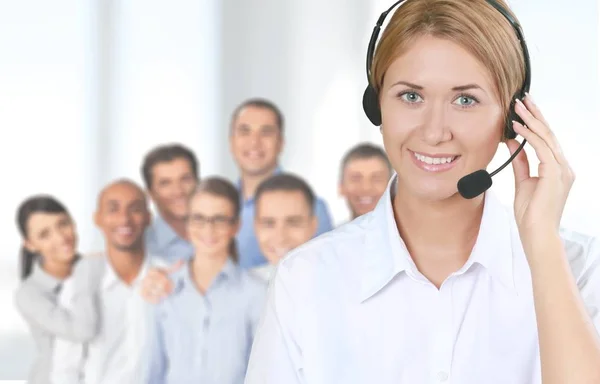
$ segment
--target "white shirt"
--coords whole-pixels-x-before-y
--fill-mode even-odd
[[[393,213],[391,187],[395,186],[394,177],[374,211],[359,218],[294,250],[280,263],[270,288],[266,310],[256,335],[245,384],[352,384],[412,384],[445,383],[468,384],[541,384],[541,372],[536,321],[530,271],[519,237],[512,209],[503,207],[491,192],[486,193],[482,223],[476,244],[466,264],[446,280],[439,290],[418,271],[398,233]],[[567,256],[582,296],[596,328],[600,329],[600,276],[598,239],[562,230]]]
[[[260,267],[255,267],[249,270],[252,275],[256,276],[268,284],[271,280],[275,274],[276,268],[276,266],[270,263],[259,266]]]
[[[146,373],[148,369],[150,339],[150,305],[145,303],[137,291],[148,268],[148,258],[144,263],[140,272],[131,287],[120,280],[106,257],[89,257],[81,260],[82,266],[73,273],[81,273],[98,280],[97,301],[100,318],[100,333],[91,341],[85,344],[69,342],[64,340],[57,340],[54,347],[51,384],[127,384],[146,383]],[[73,294],[79,288],[66,283],[60,298],[67,307]]]

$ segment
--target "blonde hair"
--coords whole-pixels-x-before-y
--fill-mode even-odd
[[[525,78],[524,56],[517,36],[509,21],[496,9],[485,0],[406,0],[394,13],[381,37],[374,56],[370,81],[375,90],[380,93],[386,72],[395,59],[402,55],[418,38],[426,35],[449,40],[461,46],[473,55],[489,70],[494,83],[496,95],[503,109],[507,114],[512,99],[522,86]],[[517,20],[506,4],[504,0],[495,0],[499,5],[505,8],[512,17]]]

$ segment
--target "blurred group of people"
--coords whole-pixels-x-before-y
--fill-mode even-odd
[[[232,112],[229,130],[231,152],[239,168],[240,178],[235,184],[221,177],[200,178],[200,165],[196,155],[182,144],[167,144],[154,148],[144,158],[141,168],[144,187],[128,179],[115,180],[103,188],[98,197],[93,220],[105,237],[105,249],[95,254],[79,254],[76,226],[65,204],[50,195],[37,195],[24,200],[17,211],[17,223],[23,242],[21,254],[21,283],[16,293],[16,306],[28,324],[38,347],[38,355],[29,380],[31,384],[207,383],[222,384],[243,383],[255,331],[264,308],[267,287],[277,265],[284,255],[311,239],[332,229],[333,225],[327,205],[301,176],[285,172],[278,160],[284,145],[284,115],[274,103],[263,99],[249,99]],[[373,210],[385,190],[392,175],[392,168],[383,149],[368,143],[361,143],[348,151],[340,163],[339,192],[345,197],[352,219]],[[151,215],[150,199],[156,208],[156,215]]]

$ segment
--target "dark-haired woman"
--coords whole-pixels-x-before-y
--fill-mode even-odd
[[[72,310],[63,309],[59,303],[59,295],[62,285],[70,276],[78,257],[77,250],[77,234],[73,220],[64,205],[51,196],[34,196],[24,201],[20,206],[17,213],[17,223],[23,242],[21,253],[21,284],[16,292],[15,301],[17,308],[29,326],[38,350],[38,356],[29,376],[28,384],[49,384],[49,374],[51,365],[52,347],[55,338],[63,338],[74,341],[87,341],[96,334],[96,314],[92,295],[89,290],[79,293]]]
[[[248,273],[236,263],[235,237],[239,227],[240,198],[236,189],[230,182],[220,178],[207,178],[200,183],[190,202],[188,233],[196,253],[191,261],[173,275],[174,292],[157,306],[157,345],[152,351],[156,353],[152,365],[152,384],[202,383],[209,384],[242,384],[244,379],[254,334],[262,311],[266,294],[266,284]]]

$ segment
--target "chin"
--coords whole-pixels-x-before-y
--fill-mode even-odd
[[[446,200],[453,197],[458,194],[458,192],[456,183],[444,182],[446,183],[430,183],[418,185],[412,185],[409,193],[420,200],[431,201],[431,202],[440,201]]]

